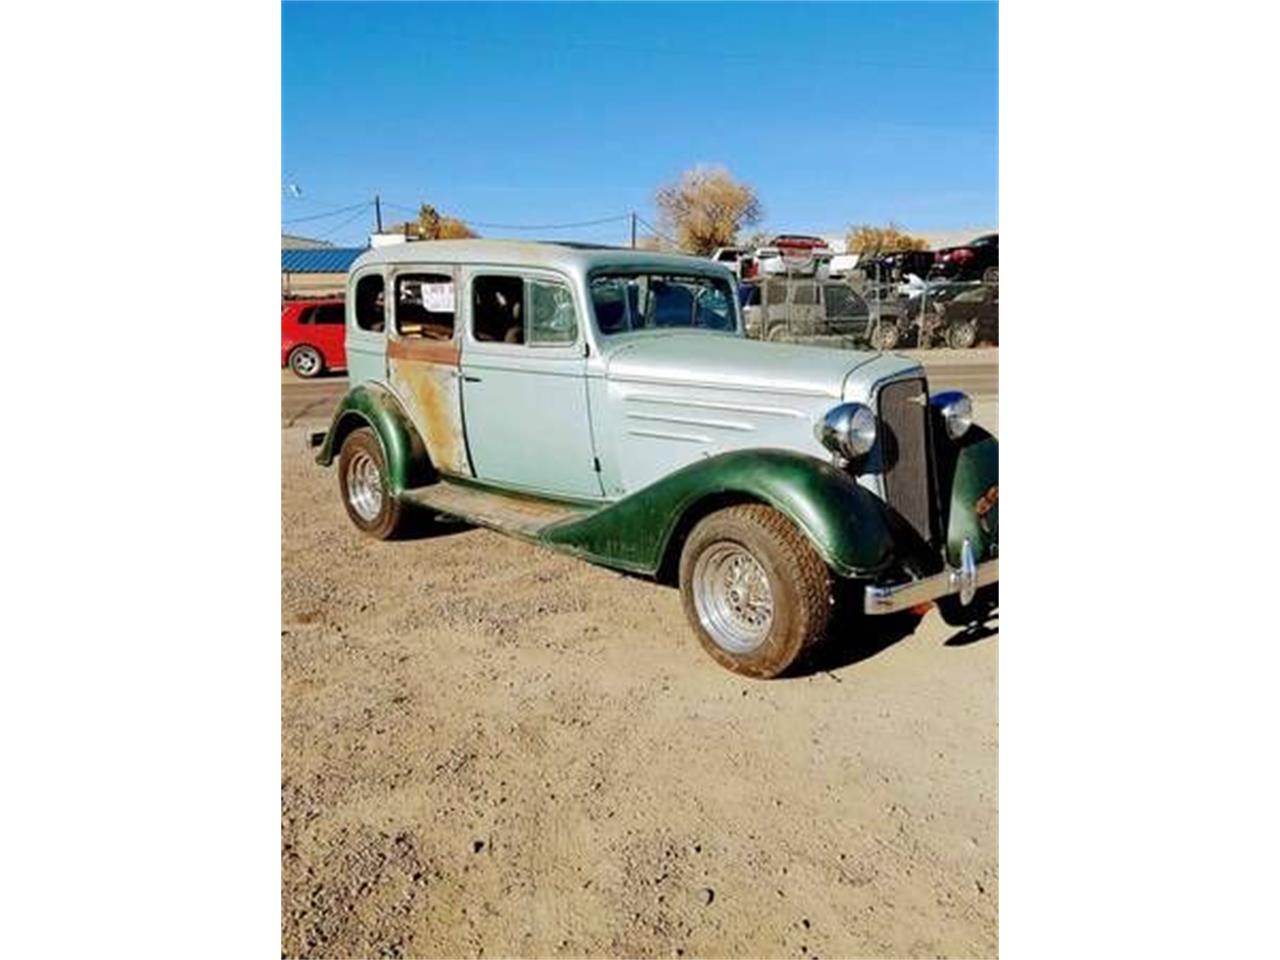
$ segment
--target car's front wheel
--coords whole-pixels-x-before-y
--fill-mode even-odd
[[[323,358],[315,347],[308,345],[302,345],[293,349],[288,356],[288,364],[293,373],[300,377],[309,379],[318,376],[324,369]]]
[[[693,529],[683,547],[678,572],[684,610],[704,649],[721,665],[737,673],[758,678],[772,678],[786,671],[805,650],[823,638],[830,622],[833,603],[832,573],[801,531],[778,511],[758,503],[726,508],[704,517]]]
[[[876,322],[872,330],[870,339],[872,348],[878,351],[889,351],[896,348],[900,339],[900,331],[897,323],[883,320]]]
[[[399,530],[404,507],[389,486],[386,463],[381,444],[374,431],[366,426],[352,431],[343,442],[339,458],[339,483],[344,506],[351,520],[357,528],[378,539],[389,539]]]

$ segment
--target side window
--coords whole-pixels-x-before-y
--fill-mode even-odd
[[[513,344],[525,343],[523,310],[524,290],[524,281],[518,277],[502,276],[476,276],[472,283],[472,331],[476,340],[484,342],[499,342]]]
[[[308,307],[300,311],[297,318],[297,323],[300,325],[309,325],[313,322],[313,318],[316,308]]]
[[[817,301],[817,284],[797,284],[794,289],[793,298],[792,302],[796,305],[806,305],[804,306],[816,305]]]
[[[427,339],[448,340],[453,338],[455,314],[454,284],[451,274],[433,273],[397,275],[395,279],[395,321],[397,333],[404,338],[418,337]]]
[[[385,332],[385,293],[383,277],[379,274],[371,274],[363,277],[357,282],[355,312],[356,324],[360,329],[372,332]]]
[[[342,325],[345,321],[345,309],[343,304],[328,304],[317,307],[313,312],[311,322],[320,325]]]
[[[556,344],[573,343],[577,340],[578,323],[574,301],[569,288],[559,283],[532,279],[529,283],[530,297],[530,343],[535,344]]]

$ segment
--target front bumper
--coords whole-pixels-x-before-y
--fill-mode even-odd
[[[998,558],[981,563],[974,563],[971,543],[966,539],[962,553],[960,567],[949,569],[930,577],[895,585],[870,585],[865,588],[864,610],[867,615],[883,615],[910,609],[919,605],[952,595],[958,595],[961,603],[967,606],[978,588],[996,583],[998,579]]]

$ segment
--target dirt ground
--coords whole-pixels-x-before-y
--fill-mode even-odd
[[[967,634],[946,626],[935,613],[868,628],[852,619],[821,659],[791,679],[750,682],[716,667],[687,629],[676,590],[599,568],[480,529],[422,524],[416,539],[378,544],[356,533],[339,503],[335,473],[313,464],[300,426],[283,430],[282,655],[282,949],[286,956],[753,956],[757,957],[992,956],[997,953],[997,623]],[[978,403],[979,420],[998,430],[996,403]]]

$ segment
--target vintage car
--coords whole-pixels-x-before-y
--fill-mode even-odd
[[[326,432],[310,437],[322,465],[336,464],[342,501],[354,526],[378,539],[395,536],[413,505],[489,527],[620,570],[679,585],[686,614],[703,647],[722,665],[745,675],[770,678],[783,672],[830,631],[835,597],[855,596],[854,618],[917,609],[935,600],[951,623],[982,620],[995,604],[998,570],[997,441],[971,422],[970,401],[960,393],[930,394],[920,365],[895,356],[747,340],[730,271],[709,260],[612,248],[479,240],[421,242],[370,250],[355,261],[349,274],[347,348],[351,385]]]

